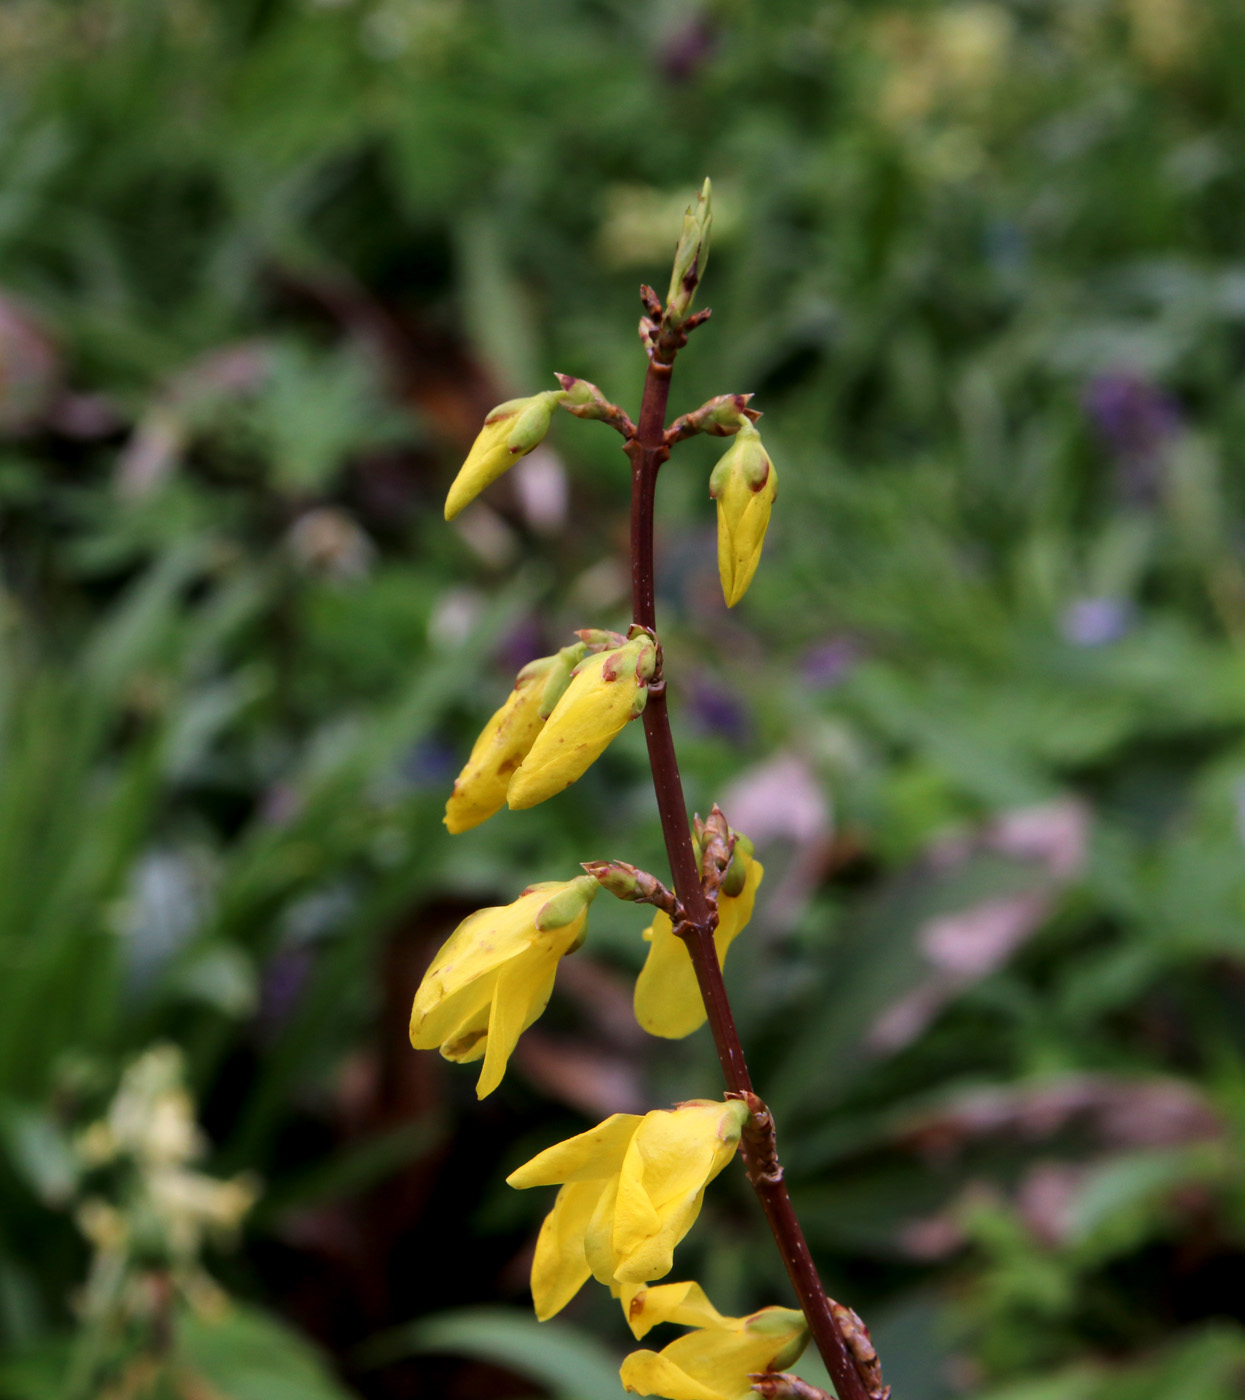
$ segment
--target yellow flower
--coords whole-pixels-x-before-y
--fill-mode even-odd
[[[740,1101],[693,1100],[670,1110],[613,1115],[593,1129],[547,1149],[506,1178],[516,1189],[561,1183],[561,1190],[538,1238],[531,1279],[535,1310],[541,1321],[551,1317],[570,1301],[590,1275],[607,1284],[643,1283],[668,1274],[673,1262],[673,1251],[698,1216],[706,1186],[734,1156],[748,1111]]]
[[[730,447],[717,464],[710,478],[710,496],[717,501],[719,571],[726,605],[732,608],[746,593],[758,565],[772,505],[777,493],[777,476],[756,428],[749,423],[740,428]]]
[[[420,1049],[439,1048],[445,1058],[462,1063],[484,1058],[476,1093],[481,1099],[497,1087],[520,1034],[538,1018],[549,1000],[559,960],[582,943],[587,907],[600,885],[591,877],[585,876],[566,882],[547,882],[531,886],[511,905],[484,909],[464,919],[437,954],[416,993],[409,1026],[412,1045]]]
[[[532,396],[507,401],[491,410],[464,463],[451,486],[445,505],[445,520],[452,520],[478,495],[521,457],[534,449],[547,433],[554,410],[566,395],[561,391],[545,391]]]
[[[587,770],[624,726],[642,712],[647,698],[647,684],[656,667],[656,648],[652,638],[643,632],[619,647],[589,656],[574,669],[570,683],[511,780],[506,799],[511,809],[529,808],[564,790]]]
[[[626,1391],[673,1400],[745,1400],[752,1392],[751,1374],[783,1370],[794,1363],[805,1348],[809,1333],[802,1312],[772,1306],[740,1319],[720,1315],[696,1283],[678,1283],[622,1292],[624,1308],[634,1335],[639,1339],[657,1323],[672,1322],[696,1328],[665,1347],[660,1353],[642,1349],[624,1359],[619,1375]]]
[[[444,823],[450,832],[457,835],[478,825],[504,806],[508,786],[516,769],[530,750],[551,709],[568,682],[571,669],[587,652],[583,643],[576,643],[551,656],[532,661],[519,672],[513,690],[502,707],[493,714],[478,738],[447,802]]]
[[[651,943],[648,955],[635,987],[634,1004],[637,1023],[650,1034],[666,1038],[683,1038],[698,1029],[707,1019],[691,958],[684,941],[674,934],[670,917],[659,910],[643,936]],[[743,862],[744,880],[742,889],[734,897],[723,891],[719,896],[718,909],[719,921],[713,937],[720,967],[724,965],[729,947],[751,918],[758,888],[765,869],[740,843],[736,847],[735,860]]]

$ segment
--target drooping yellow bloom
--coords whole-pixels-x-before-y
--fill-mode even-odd
[[[629,721],[642,713],[647,697],[647,684],[656,667],[656,648],[651,636],[641,633],[619,647],[590,655],[575,668],[570,683],[511,780],[506,799],[511,809],[525,809],[556,795],[580,777]]]
[[[719,461],[710,478],[710,496],[717,501],[719,573],[727,607],[733,607],[746,593],[758,565],[772,506],[777,490],[777,476],[756,428],[747,422],[736,434],[730,447]]]
[[[673,1400],[743,1400],[751,1394],[750,1374],[782,1370],[793,1364],[806,1347],[809,1333],[802,1312],[772,1306],[746,1317],[734,1318],[719,1314],[696,1283],[678,1283],[622,1292],[629,1324],[638,1339],[659,1322],[676,1322],[696,1329],[670,1343],[659,1354],[645,1349],[628,1355],[619,1372],[626,1391]]]
[[[637,1022],[647,1033],[665,1038],[683,1038],[698,1029],[707,1018],[689,951],[683,940],[674,934],[670,916],[657,910],[651,926],[643,933],[650,946],[647,958],[635,985],[634,1006]],[[744,862],[744,887],[734,896],[721,892],[718,903],[719,922],[713,936],[720,968],[724,965],[730,945],[752,917],[757,890],[764,874],[763,866],[740,844],[736,846],[734,860]]]
[[[554,409],[566,395],[561,391],[545,391],[532,396],[506,401],[490,411],[451,487],[445,505],[445,520],[452,520],[478,495],[521,457],[532,451],[542,441],[548,430]]]
[[[504,806],[507,789],[515,771],[530,750],[553,705],[569,679],[570,670],[587,652],[583,643],[577,643],[549,657],[543,657],[528,664],[519,673],[509,698],[492,716],[477,739],[447,803],[444,823],[450,832],[457,835],[478,825]]]
[[[693,1100],[670,1110],[613,1115],[593,1129],[547,1149],[506,1178],[516,1188],[561,1184],[561,1190],[538,1238],[531,1279],[535,1310],[541,1321],[551,1317],[571,1300],[590,1274],[607,1285],[643,1283],[664,1276],[673,1265],[673,1251],[698,1216],[706,1186],[734,1156],[748,1111],[740,1101]]]
[[[461,923],[435,957],[415,995],[410,1024],[411,1044],[419,1049],[439,1048],[445,1058],[460,1062],[484,1060],[476,1091],[481,1099],[498,1086],[519,1036],[543,1012],[552,990],[559,960],[582,942],[587,909],[599,886],[593,877],[585,876],[566,882],[547,882],[531,886],[511,905],[483,909]]]

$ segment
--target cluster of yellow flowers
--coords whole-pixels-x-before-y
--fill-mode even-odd
[[[672,1271],[674,1250],[698,1217],[706,1187],[734,1156],[750,1111],[741,1099],[695,1100],[641,1115],[619,1114],[541,1153],[506,1178],[512,1187],[560,1186],[538,1238],[530,1282],[537,1315],[544,1321],[563,1308],[591,1276],[612,1289],[637,1340],[663,1321],[693,1329],[659,1352],[640,1350],[627,1357],[620,1373],[627,1390],[674,1400],[740,1400],[751,1392],[751,1374],[785,1368],[801,1353],[809,1335],[802,1312],[773,1307],[740,1319],[719,1315],[695,1282],[647,1286]],[[627,635],[585,630],[577,642],[522,668],[511,693],[480,734],[447,802],[445,823],[452,834],[472,829],[503,807],[528,808],[559,793],[581,776],[629,721],[642,714],[661,656],[653,633],[634,625]],[[483,1060],[476,1093],[482,1098],[498,1087],[518,1039],[548,1003],[560,960],[583,943],[589,906],[602,885],[592,874],[531,886],[509,905],[481,910],[463,921],[434,958],[415,997],[410,1030],[412,1043],[459,1062]],[[710,483],[719,512],[719,564],[728,606],[743,596],[756,570],[777,478],[752,422],[743,418]],[[668,913],[659,909],[644,935],[650,949],[636,987],[635,1008],[639,1024],[654,1035],[676,1039],[694,1032],[706,1019],[691,958]],[[563,390],[505,403],[491,413],[448,497],[448,519],[544,436],[554,408],[570,396]],[[763,870],[747,839],[734,833],[733,855],[717,896],[716,948],[719,964],[750,917]]]

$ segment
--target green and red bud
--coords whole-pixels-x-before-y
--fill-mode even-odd
[[[681,325],[690,312],[698,286],[707,265],[710,232],[712,224],[711,183],[707,177],[695,203],[686,211],[676,252],[664,315],[666,323],[676,326]]]

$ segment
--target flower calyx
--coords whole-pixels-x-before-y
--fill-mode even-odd
[[[625,901],[650,904],[663,911],[674,921],[682,917],[682,910],[677,897],[653,875],[622,861],[582,862],[582,868],[595,878],[606,891]]]
[[[664,441],[668,448],[698,433],[721,437],[731,437],[747,424],[755,424],[763,414],[747,407],[754,394],[720,394],[694,410],[675,419],[665,433]]]
[[[637,431],[636,426],[623,409],[606,398],[600,389],[589,381],[573,376],[556,373],[565,395],[559,403],[562,408],[577,417],[604,422],[618,431],[626,438],[635,438]]]

